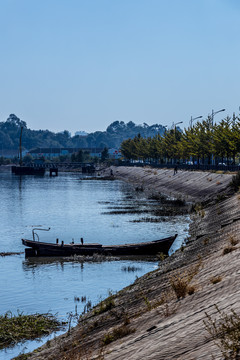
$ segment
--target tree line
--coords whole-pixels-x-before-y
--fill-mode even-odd
[[[179,128],[174,128],[167,130],[161,137],[159,134],[152,137],[142,137],[140,134],[132,139],[123,140],[121,147],[122,153],[126,159],[131,160],[155,161],[161,163],[165,163],[170,162],[175,163],[190,162],[197,164],[211,164],[213,157],[216,163],[221,163],[225,162],[235,164],[236,159],[240,152],[240,119],[227,117],[218,123],[213,124],[211,115],[206,120],[196,122],[193,127],[185,128],[183,131]]]
[[[28,128],[26,122],[20,119],[14,114],[10,114],[5,122],[0,122],[0,149],[10,150],[11,149],[18,149],[19,145],[20,130],[23,126],[22,143],[23,149],[30,150],[34,148],[58,148],[62,147],[75,148],[110,148],[119,148],[122,142],[123,141],[129,138],[133,138],[139,133],[144,137],[151,137],[157,134],[164,134],[165,128],[160,124],[149,125],[145,123],[142,125],[137,125],[133,122],[124,123],[123,121],[115,121],[109,125],[105,131],[96,131],[85,136],[79,135],[70,136],[72,135],[66,129],[62,132],[55,133],[48,130],[32,130]]]

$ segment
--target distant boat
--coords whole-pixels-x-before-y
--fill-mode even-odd
[[[19,155],[20,157],[19,162],[19,166],[12,166],[11,169],[13,174],[18,175],[44,175],[45,173],[45,168],[43,167],[39,167],[29,166],[23,165],[22,156],[22,137],[23,127],[21,127],[20,137],[19,146]]]
[[[94,254],[110,255],[114,256],[131,255],[155,255],[158,253],[168,254],[170,248],[177,236],[177,234],[169,237],[158,240],[146,242],[132,244],[112,245],[104,245],[96,243],[89,244],[85,243],[81,243],[77,244],[73,243],[68,244],[64,244],[64,242],[59,243],[57,238],[56,243],[52,243],[40,242],[38,235],[34,231],[35,230],[50,230],[48,229],[33,229],[33,235],[33,240],[22,239],[22,244],[29,247],[25,249],[25,253],[26,257],[53,256],[61,256],[84,255],[92,256]],[[35,235],[37,235],[38,240],[35,239]]]

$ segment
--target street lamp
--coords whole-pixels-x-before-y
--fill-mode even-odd
[[[225,111],[225,109],[221,109],[221,110],[214,112],[214,110],[212,110],[212,114],[211,119],[212,125],[213,127],[213,122],[215,114],[217,114],[217,113]]]
[[[183,121],[181,121],[177,123],[175,125],[176,128],[176,125],[183,123]]]
[[[199,116],[194,118],[193,119],[191,115],[190,123],[188,124],[190,124],[190,128],[192,128],[193,121],[196,121],[194,120],[199,119],[203,117],[204,116]]]
[[[174,131],[175,133],[176,129],[176,125],[183,123],[183,121],[179,121],[181,122],[177,122],[175,125],[173,122]]]
[[[211,122],[212,124],[211,123],[212,127],[212,132],[213,130],[213,123],[215,114],[222,112],[226,111],[224,110],[226,109],[221,109],[221,110],[214,112],[214,110],[212,110]],[[214,158],[212,153],[212,166],[214,163]]]

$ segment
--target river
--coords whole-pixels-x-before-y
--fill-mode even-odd
[[[25,314],[50,312],[57,315],[59,319],[67,321],[71,313],[82,312],[87,301],[94,305],[110,293],[117,291],[133,282],[136,278],[156,268],[159,263],[151,261],[124,260],[118,261],[113,260],[105,261],[79,261],[75,260],[67,261],[59,259],[25,259],[24,253],[24,247],[21,243],[21,238],[32,238],[32,227],[51,228],[49,232],[39,231],[40,241],[53,241],[57,238],[67,243],[72,241],[79,242],[81,237],[87,242],[98,242],[104,244],[115,244],[148,241],[157,239],[179,233],[178,239],[173,245],[172,251],[180,246],[183,239],[187,237],[189,221],[189,215],[163,218],[161,222],[152,222],[140,221],[143,217],[147,217],[158,204],[155,200],[146,199],[143,193],[137,191],[129,184],[119,181],[87,180],[82,178],[80,173],[60,173],[58,177],[49,177],[48,173],[44,177],[26,176],[19,177],[7,172],[0,172],[0,190],[1,212],[0,241],[0,252],[21,252],[21,255],[0,256],[0,264],[1,268],[0,277],[1,291],[0,314],[10,311],[14,314],[21,311]],[[30,341],[5,350],[0,350],[0,359],[8,360],[22,352],[28,352],[39,346],[49,338],[45,338],[39,342]]]

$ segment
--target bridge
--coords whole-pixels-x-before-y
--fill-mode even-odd
[[[58,169],[67,170],[77,169],[81,169],[82,173],[94,173],[96,170],[96,168],[94,164],[90,163],[71,162],[67,163],[59,162],[47,162],[45,163],[31,163],[29,166],[36,168],[42,168],[47,169],[50,171],[50,175],[54,173],[55,173],[56,176],[58,173]]]

